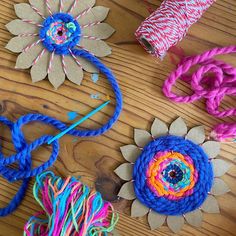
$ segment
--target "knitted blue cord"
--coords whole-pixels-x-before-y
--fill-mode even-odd
[[[28,184],[31,177],[41,173],[53,165],[57,158],[59,151],[59,144],[57,140],[52,143],[52,152],[49,160],[37,168],[31,169],[31,155],[32,151],[46,143],[54,137],[49,135],[43,136],[29,144],[27,144],[22,131],[22,126],[34,121],[38,121],[52,126],[62,131],[69,127],[62,122],[54,118],[40,114],[29,114],[21,117],[14,123],[4,117],[0,117],[0,122],[8,126],[12,134],[12,138],[17,154],[5,158],[1,152],[0,158],[0,174],[7,180],[11,182],[18,180],[22,180],[22,184],[18,191],[7,207],[0,209],[0,216],[5,216],[11,213],[18,207],[22,200],[28,187]],[[73,53],[76,55],[84,58],[91,62],[106,76],[112,87],[116,98],[116,107],[113,115],[105,125],[98,129],[92,130],[72,130],[67,134],[80,137],[89,137],[101,135],[110,129],[116,121],[117,121],[122,109],[122,96],[118,85],[112,72],[95,57],[86,51],[73,49]],[[13,163],[19,163],[19,169],[13,169],[7,166]]]
[[[41,173],[53,165],[57,158],[59,151],[59,144],[57,140],[52,143],[52,152],[48,161],[36,168],[32,169],[32,160],[31,153],[41,146],[48,143],[53,137],[48,135],[39,138],[29,144],[26,141],[22,129],[23,126],[31,122],[36,121],[52,126],[61,131],[65,130],[69,127],[62,122],[54,118],[39,114],[29,114],[21,117],[14,123],[4,117],[0,117],[0,122],[7,126],[11,131],[13,143],[17,153],[6,158],[3,155],[0,149],[0,173],[4,178],[10,182],[13,182],[18,180],[22,180],[22,183],[17,193],[6,207],[0,209],[0,216],[5,216],[13,212],[18,207],[22,200],[28,187],[30,178]],[[102,134],[110,129],[118,119],[122,109],[122,97],[120,89],[112,72],[98,59],[85,50],[80,50],[75,47],[79,40],[80,28],[76,22],[67,14],[59,13],[61,14],[56,14],[48,18],[44,21],[44,26],[40,33],[40,37],[44,39],[43,44],[50,52],[55,51],[56,54],[65,55],[72,53],[76,56],[82,57],[92,63],[100,72],[106,76],[114,92],[116,100],[116,107],[114,113],[107,123],[100,128],[93,130],[71,130],[68,134],[79,137],[90,137],[102,135]],[[46,34],[46,30],[52,22],[59,19],[69,23],[73,21],[76,26],[76,30],[71,32],[71,40],[68,40],[65,44],[59,45],[53,43],[50,37]],[[19,169],[14,169],[8,166],[16,162],[19,166]],[[73,30],[73,23],[72,28]]]

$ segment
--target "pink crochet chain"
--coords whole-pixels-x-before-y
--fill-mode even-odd
[[[236,53],[236,46],[227,46],[229,47],[215,48],[209,51],[207,51],[199,55],[185,58],[181,61],[176,70],[172,72],[168,78],[164,83],[163,90],[164,95],[175,102],[184,103],[190,103],[202,98],[206,98],[206,108],[209,114],[219,118],[231,116],[236,116],[236,108],[232,108],[223,110],[218,109],[221,103],[226,95],[236,96],[236,68],[222,61],[213,59],[214,56],[223,54]],[[222,141],[226,139],[236,139],[236,123],[226,123],[215,126],[212,132],[212,136],[217,140]],[[178,79],[180,79],[186,82],[190,85],[193,92],[192,95],[182,96],[176,94],[172,92],[172,88]],[[199,67],[190,75],[186,74],[194,65]]]

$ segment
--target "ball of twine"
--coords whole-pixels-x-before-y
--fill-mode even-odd
[[[137,30],[135,35],[138,40],[145,49],[154,56],[162,58],[164,57],[169,48],[175,45],[184,38],[188,30],[194,23],[198,21],[204,12],[213,4],[215,0],[164,0],[159,9],[151,14],[140,26]]]

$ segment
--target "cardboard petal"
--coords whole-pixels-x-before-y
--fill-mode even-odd
[[[86,71],[90,73],[99,73],[99,70],[91,63],[85,59],[81,57],[78,57],[79,61],[81,64],[82,68]]]
[[[35,65],[32,66],[31,71],[31,77],[33,82],[37,82],[42,80],[46,78],[48,70],[48,66],[50,58],[50,53],[46,50],[44,54]]]
[[[34,38],[34,36],[24,37],[17,36],[17,37],[12,38],[8,43],[6,46],[7,49],[13,52],[17,53],[22,52],[22,51],[26,46],[30,45],[38,40],[39,38],[35,36]]]
[[[136,144],[140,147],[144,147],[145,146],[151,141],[152,141],[152,137],[150,133],[145,130],[137,129],[135,129],[134,132],[134,140]]]
[[[190,140],[197,144],[200,144],[204,142],[205,138],[205,131],[203,126],[197,126],[199,127],[195,127],[190,130],[186,136],[186,139]]]
[[[128,200],[132,200],[136,198],[133,185],[133,182],[128,182],[124,184],[121,188],[118,194],[118,196]]]
[[[136,159],[140,156],[141,152],[142,152],[140,148],[139,148],[135,145],[127,145],[120,148],[120,149],[124,158],[128,161],[132,163],[135,163]]]
[[[60,55],[55,55],[53,60],[52,63],[52,68],[49,74],[48,75],[49,80],[52,85],[53,85],[55,89],[59,88],[59,86],[63,84],[65,80],[65,76],[62,65],[62,59]]]
[[[149,208],[148,208],[144,205],[137,199],[135,199],[132,204],[131,209],[131,217],[141,217],[147,214],[149,210]]]
[[[53,13],[55,13],[59,12],[60,6],[60,0],[49,0],[49,4],[51,8],[52,12]],[[65,0],[62,1],[64,2],[69,1],[67,0],[65,1]],[[45,3],[44,3],[45,5],[47,4]]]
[[[223,176],[230,168],[231,166],[232,165],[228,163],[223,160],[219,159],[215,159],[213,160],[212,161],[212,162],[214,174],[215,177],[219,177]]]
[[[185,136],[187,133],[187,127],[184,121],[180,116],[178,119],[177,119],[170,125],[169,134],[177,136]]]
[[[202,211],[199,209],[196,210],[189,213],[185,214],[185,218],[187,222],[191,225],[195,227],[201,227],[202,223],[202,216],[203,218]]]
[[[42,15],[46,17],[47,15],[48,17],[49,13],[46,6],[45,1],[33,0],[29,0],[30,4],[38,9]]]
[[[114,229],[110,234],[110,235],[115,236],[120,236],[120,235],[117,229]]]
[[[31,67],[33,63],[33,62],[37,56],[41,53],[44,48],[43,47],[41,44],[39,44],[26,51],[27,52],[22,52],[18,57],[16,62],[16,66],[15,67],[19,69],[26,69]]]
[[[78,3],[71,13],[72,15],[76,17],[81,13],[87,9],[94,6],[96,2],[96,0],[79,0]]]
[[[211,193],[214,195],[222,195],[230,191],[230,190],[228,186],[222,179],[216,178],[214,180],[213,188],[212,186]]]
[[[178,233],[182,228],[184,224],[184,218],[181,216],[168,216],[167,219],[167,224],[170,229],[175,233]]]
[[[99,40],[81,39],[81,40],[79,45],[83,47],[87,50],[92,53],[96,56],[99,57],[103,57],[107,56],[111,54],[111,49],[104,41],[100,40]]]
[[[82,34],[86,36],[91,36],[96,37],[100,39],[106,39],[110,37],[115,31],[115,29],[108,24],[106,23],[100,23],[100,24],[84,28],[82,31]]]
[[[18,19],[14,20],[7,24],[6,27],[11,34],[15,35],[31,33],[38,33],[39,29],[39,27],[35,26],[35,25],[24,22],[21,20]]]
[[[85,25],[96,22],[101,22],[105,20],[109,12],[109,8],[108,8],[101,6],[95,6],[97,7],[92,8],[88,13],[82,16],[78,19],[78,23],[81,25]]]
[[[20,18],[23,19],[31,20],[38,23],[42,22],[42,18],[35,12],[29,4],[23,3],[19,3],[21,4],[15,4],[14,6],[16,15]]]
[[[148,222],[151,230],[154,230],[162,226],[164,223],[166,219],[166,216],[164,215],[158,214],[158,213],[154,211],[150,211],[148,215]]]
[[[202,146],[205,152],[209,157],[210,158],[215,158],[218,154],[219,156],[220,150],[220,142],[212,141],[207,141],[209,142],[205,142]]]
[[[78,85],[80,85],[83,79],[83,70],[75,61],[73,57],[69,56],[65,56],[64,58],[66,67],[66,74],[68,79],[72,82]]]
[[[133,164],[127,163],[125,163],[121,165],[116,169],[113,171],[122,179],[128,181],[132,180],[133,168]]]
[[[220,212],[218,203],[215,197],[211,195],[209,195],[201,207],[202,210],[208,213],[218,213]]]
[[[168,128],[166,124],[162,121],[156,118],[153,123],[151,129],[151,133],[154,138],[155,138],[168,134]]]

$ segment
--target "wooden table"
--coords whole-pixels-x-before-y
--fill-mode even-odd
[[[170,53],[165,57],[164,61],[158,61],[147,54],[137,42],[134,37],[134,31],[149,14],[142,0],[98,0],[98,4],[110,7],[111,11],[107,21],[118,31],[109,40],[113,53],[110,57],[104,58],[103,62],[114,71],[123,93],[124,99],[124,109],[118,122],[110,131],[100,137],[94,138],[82,138],[75,142],[73,137],[67,136],[61,140],[61,151],[53,170],[62,176],[72,175],[77,176],[82,176],[82,180],[90,186],[96,186],[103,194],[105,198],[113,202],[121,217],[117,228],[123,236],[164,235],[172,235],[166,226],[157,231],[149,231],[146,219],[133,219],[129,216],[130,212],[130,201],[118,200],[116,195],[122,183],[113,171],[118,165],[124,162],[119,150],[120,146],[133,143],[133,128],[149,129],[155,116],[166,122],[170,122],[178,116],[182,116],[187,122],[190,127],[199,124],[204,125],[209,133],[211,127],[222,120],[214,118],[206,113],[203,100],[189,105],[177,105],[170,102],[163,96],[161,90],[163,82],[175,66],[170,59]],[[98,92],[103,96],[110,95],[114,104],[114,96],[107,81],[102,77],[96,85],[87,73],[81,86],[76,86],[68,81],[55,92],[47,81],[32,84],[28,71],[21,71],[14,69],[16,56],[3,48],[12,36],[3,25],[16,18],[13,8],[14,3],[24,2],[27,0],[1,0],[0,6],[0,114],[14,120],[28,113],[41,113],[58,118],[64,122],[68,122],[67,111],[78,110],[81,115],[85,114],[101,102],[90,98],[90,94]],[[183,48],[186,55],[192,55],[217,46],[236,44],[236,0],[218,0],[204,15],[199,22],[192,27],[184,41],[177,45]],[[204,221],[201,230],[185,225],[179,235],[218,235],[225,236],[236,235],[236,169],[234,165],[223,178],[233,191],[223,196],[217,197],[221,210],[221,214],[204,214]],[[28,190],[26,197],[19,208],[10,216],[0,219],[0,236],[22,235],[22,230],[25,222],[34,212],[40,209],[32,195],[33,180]],[[24,128],[25,135],[29,142],[44,134],[56,134],[54,129],[35,123]],[[0,194],[0,207],[4,206],[17,190],[19,183],[9,184],[1,177]],[[105,122],[112,113],[111,105],[82,125],[82,127],[97,127]],[[1,142],[4,154],[9,155],[14,152],[9,132],[5,127],[1,126]],[[232,144],[222,144],[221,158],[235,165],[236,146]],[[47,159],[51,149],[45,146],[34,153],[34,165],[39,165]],[[224,101],[222,107],[235,107],[235,100],[229,98]],[[235,56],[225,56],[224,59],[236,65]],[[156,8],[160,5],[161,0],[151,0],[152,6]],[[188,89],[184,85],[179,83],[178,87],[184,91]],[[236,120],[230,118],[224,120],[231,121]]]

